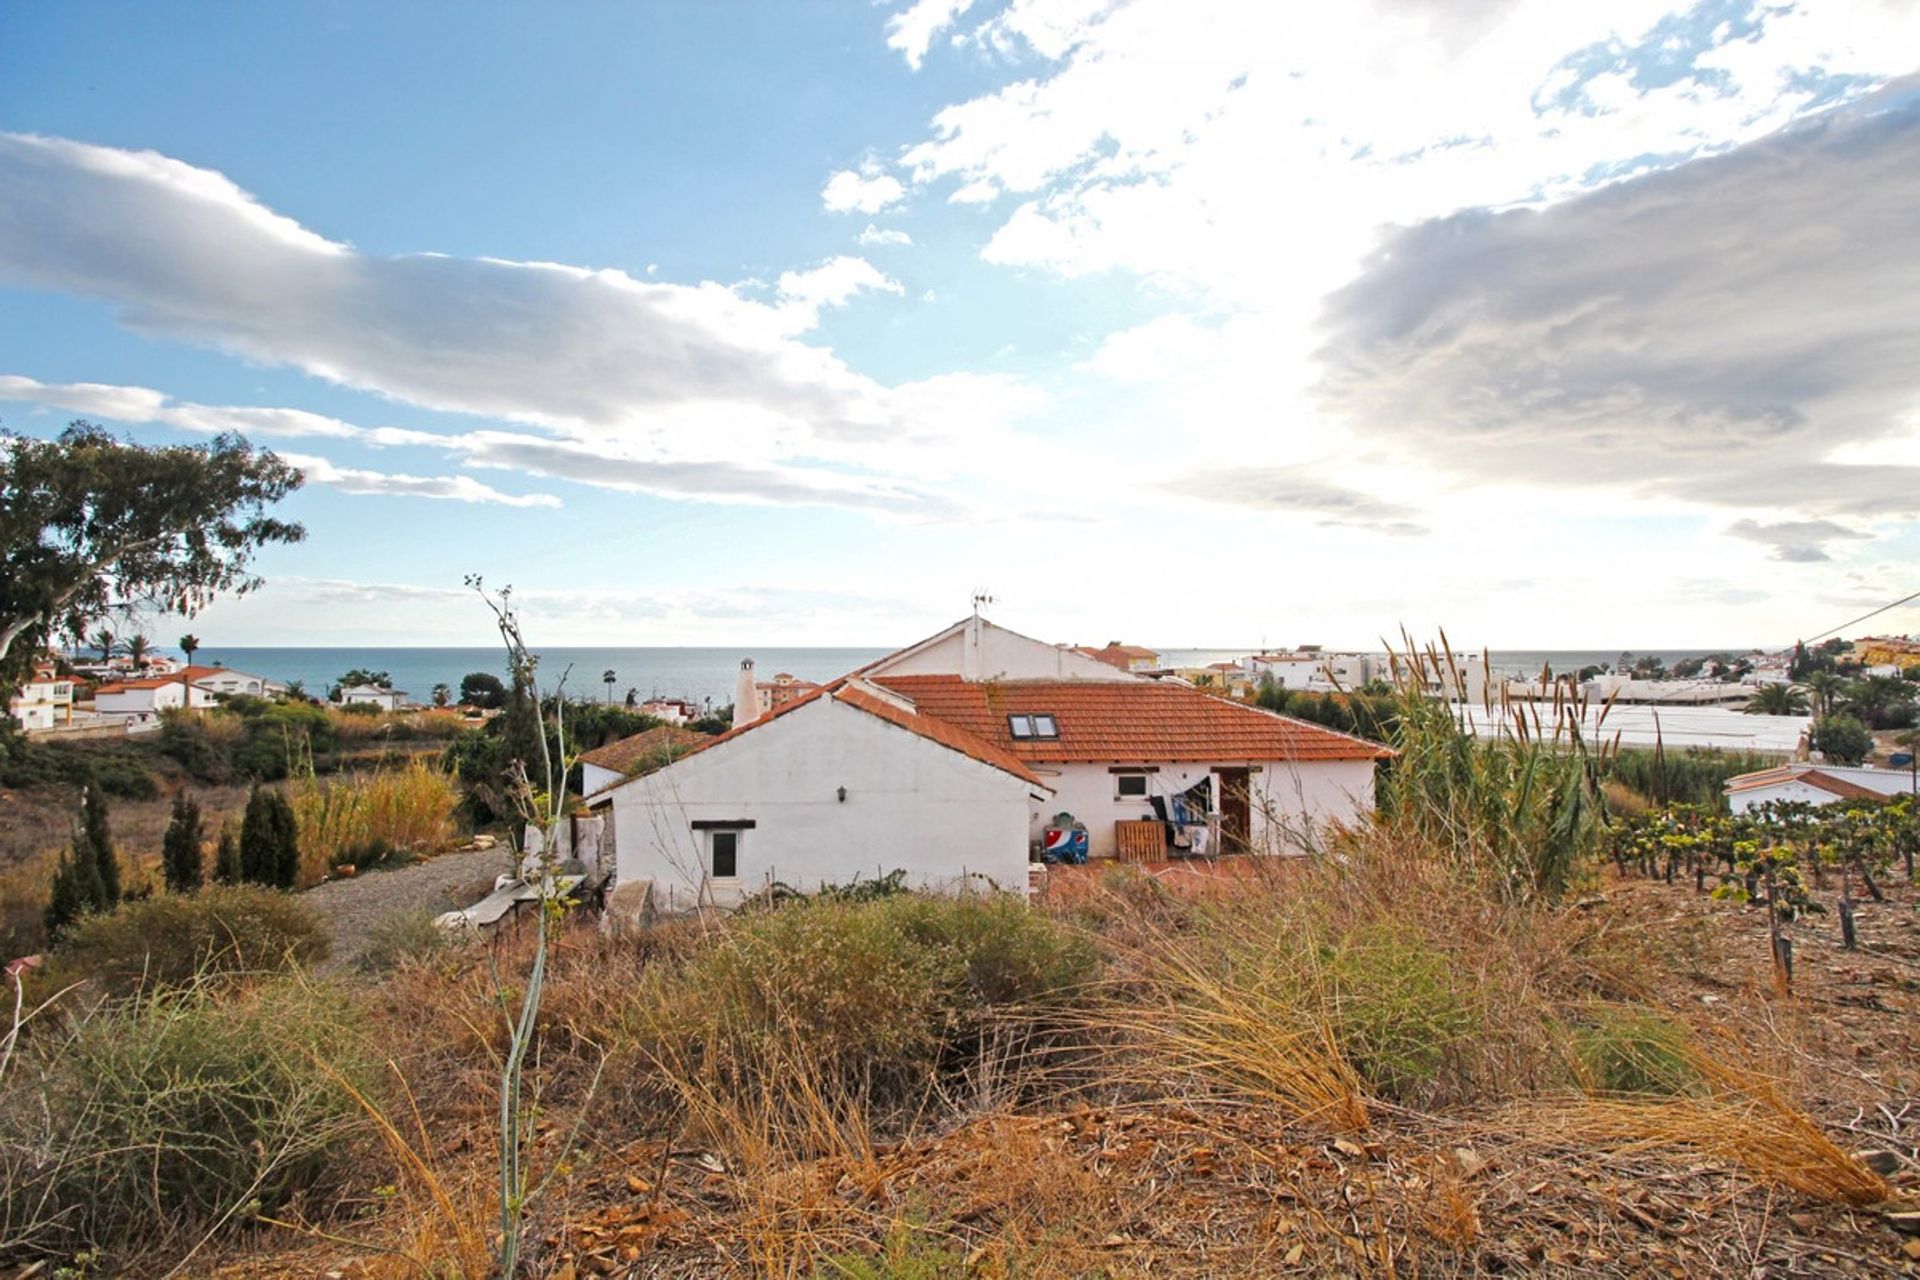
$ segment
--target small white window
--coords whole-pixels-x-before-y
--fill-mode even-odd
[[[1013,715],[1008,717],[1011,736],[1016,739],[1030,739],[1033,735],[1033,717],[1029,715]]]
[[[1148,779],[1146,773],[1116,773],[1114,777],[1116,799],[1144,800],[1148,793]]]
[[[709,873],[713,879],[724,880],[737,878],[740,831],[731,829],[712,830],[708,833]]]
[[[1058,731],[1055,719],[1052,715],[1039,714],[1032,717],[1033,725],[1033,736],[1037,738],[1054,739],[1058,738]]]

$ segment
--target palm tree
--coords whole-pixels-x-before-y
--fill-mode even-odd
[[[148,664],[148,655],[151,649],[151,640],[143,634],[136,633],[126,641],[125,650],[136,670],[144,669]]]
[[[1811,692],[1818,716],[1823,717],[1831,713],[1835,699],[1846,682],[1837,673],[1822,670],[1814,672],[1807,677],[1806,686]]]
[[[606,669],[601,678],[607,689],[607,700],[610,706],[613,699],[614,686],[617,680],[617,673],[612,669]]]
[[[194,653],[201,647],[201,643],[197,636],[191,634],[187,634],[180,637],[178,641],[178,647],[182,650],[187,664],[191,666]]]
[[[452,696],[450,687],[444,683],[436,683],[431,690],[431,702],[436,707],[445,707],[449,705]]]
[[[100,650],[102,663],[110,661],[115,647],[113,633],[108,629],[104,627],[97,632],[92,641],[93,645]]]
[[[1807,695],[1802,689],[1787,683],[1769,683],[1758,688],[1743,708],[1747,714],[1780,715],[1795,715],[1807,713],[1809,705]]]
[[[305,686],[302,680],[295,679],[286,683],[285,696],[291,701],[305,701],[307,697]]]

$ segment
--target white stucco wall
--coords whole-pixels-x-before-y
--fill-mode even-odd
[[[53,703],[45,701],[31,701],[17,697],[11,702],[10,713],[24,730],[37,730],[53,728],[55,722],[55,711]]]
[[[1029,783],[826,697],[743,734],[618,787],[610,793],[619,880],[653,879],[658,908],[679,911],[698,904],[704,886],[712,901],[726,906],[776,881],[803,891],[904,868],[912,885],[930,888],[958,887],[965,876],[984,877],[1000,888],[1024,893],[1028,878]],[[741,833],[736,879],[727,883],[706,878],[705,832],[694,831],[693,822],[750,819],[756,826]]]
[[[95,711],[101,715],[140,714],[151,714],[159,710],[184,707],[186,686],[176,681],[155,687],[130,689],[114,692],[97,692],[95,698]]]
[[[976,680],[1012,680],[1031,679],[1064,680],[1133,681],[1142,678],[1068,649],[1060,648],[981,621],[962,625],[916,649],[882,661],[869,671],[869,675],[955,675]]]
[[[582,779],[582,796],[591,796],[620,780],[624,776],[617,771],[583,761],[581,765]]]
[[[1371,760],[1303,762],[1261,761],[1261,771],[1250,776],[1251,838],[1256,851],[1268,853],[1301,853],[1322,837],[1328,822],[1353,823],[1374,811],[1375,764]]]
[[[1199,764],[1159,763],[1148,777],[1149,796],[1168,796],[1187,790],[1223,767],[1248,767],[1258,771],[1249,773],[1250,840],[1254,851],[1262,853],[1299,853],[1328,820],[1352,821],[1372,810],[1374,767],[1371,761],[1294,763],[1285,761],[1220,762]],[[1116,798],[1114,776],[1108,764],[1034,765],[1034,769],[1057,793],[1045,801],[1033,801],[1030,838],[1037,840],[1056,812],[1067,811],[1088,827],[1090,857],[1111,857],[1117,853],[1116,821],[1154,818],[1148,799]],[[1217,775],[1211,792],[1216,810],[1221,803],[1222,787]]]

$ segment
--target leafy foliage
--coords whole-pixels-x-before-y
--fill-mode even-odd
[[[1859,765],[1873,751],[1874,741],[1870,732],[1858,718],[1843,714],[1832,714],[1821,719],[1815,727],[1812,737],[1812,745],[1826,760],[1843,765]]]
[[[203,446],[182,445],[148,448],[126,442],[87,422],[75,421],[53,441],[0,434],[0,691],[11,689],[58,629],[76,636],[117,608],[136,601],[188,615],[224,592],[245,592],[258,583],[247,571],[253,554],[264,545],[295,542],[305,535],[301,527],[269,516],[268,508],[299,486],[302,474],[269,452],[258,452],[240,436],[224,433]]]

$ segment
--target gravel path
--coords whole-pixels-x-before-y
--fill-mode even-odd
[[[325,918],[332,935],[331,968],[349,962],[363,947],[372,924],[393,913],[426,911],[435,914],[470,905],[491,890],[496,876],[514,868],[512,851],[504,847],[448,853],[404,867],[321,884],[301,896]]]

